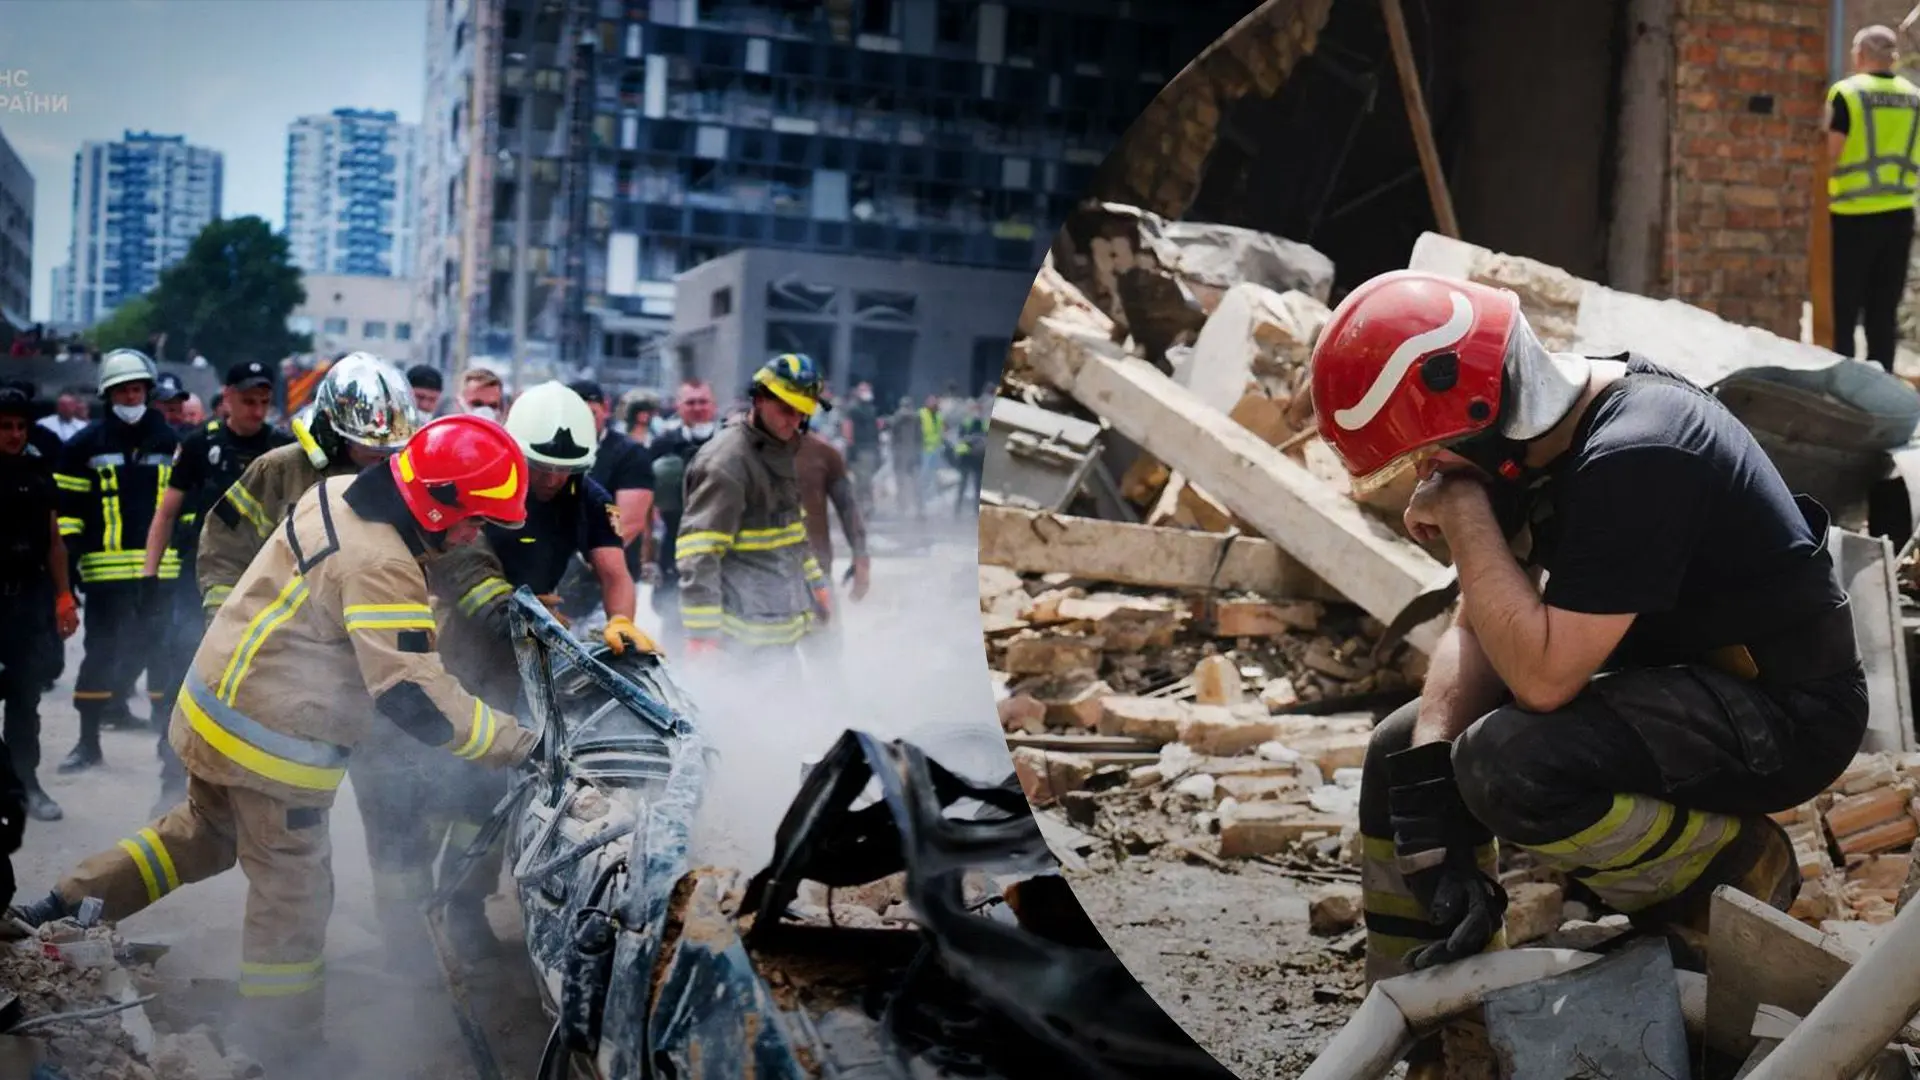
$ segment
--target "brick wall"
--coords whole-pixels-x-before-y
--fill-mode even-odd
[[[1104,200],[1125,202],[1174,219],[1183,214],[1199,190],[1204,164],[1213,147],[1222,107],[1251,93],[1270,96],[1278,90],[1300,58],[1312,52],[1333,0],[1266,0],[1171,80],[1110,152],[1089,194]]]
[[[1814,197],[1814,155],[1824,148],[1821,119],[1827,80],[1827,0],[1776,0],[1770,4],[1728,0],[1680,0],[1675,27],[1675,97],[1671,152],[1671,219],[1662,271],[1670,295],[1713,311],[1730,320],[1759,326],[1797,339],[1803,301],[1808,297],[1808,238]],[[1771,95],[1771,113],[1754,111],[1752,98]]]

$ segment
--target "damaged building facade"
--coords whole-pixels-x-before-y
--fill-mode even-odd
[[[1499,251],[1530,257],[1617,289],[1684,300],[1732,320],[1797,338],[1809,281],[1809,242],[1825,93],[1838,60],[1830,43],[1866,18],[1897,21],[1905,14],[1822,0],[1612,0],[1546,5],[1510,0],[1435,0],[1405,8],[1438,148],[1463,238]],[[1378,3],[1333,4],[1330,0],[1269,0],[1170,84],[1110,156],[1093,193],[1168,216],[1241,225],[1310,243],[1339,266],[1338,292],[1405,262],[1419,233],[1435,227]]]

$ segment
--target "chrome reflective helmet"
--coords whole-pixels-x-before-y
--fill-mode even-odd
[[[514,402],[504,425],[520,445],[532,467],[577,472],[588,471],[594,463],[596,451],[596,425],[591,408],[579,394],[559,381],[549,381],[531,388]]]
[[[332,432],[352,443],[373,449],[396,450],[405,444],[420,425],[410,385],[399,368],[371,354],[357,351],[336,361],[321,380],[314,397],[315,412],[325,417]]]
[[[134,349],[116,349],[107,353],[101,360],[98,377],[98,392],[104,397],[113,387],[127,383],[144,381],[151,384],[157,381],[157,367],[152,359],[142,352]]]

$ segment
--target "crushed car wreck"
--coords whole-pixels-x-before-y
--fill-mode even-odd
[[[524,722],[544,734],[533,768],[499,807],[489,830],[504,830],[529,954],[553,1028],[538,1080],[947,1075],[993,1078],[1048,1072],[1067,1077],[1229,1077],[1138,986],[1073,899],[1012,775],[964,778],[911,744],[848,729],[812,767],[778,829],[770,864],[749,879],[732,869],[691,865],[690,838],[708,775],[723,766],[703,739],[697,708],[657,657],[580,643],[524,588],[514,599],[515,645],[529,699]],[[886,919],[842,920],[832,894],[892,881],[899,894]],[[823,906],[802,899],[807,887],[827,891]]]

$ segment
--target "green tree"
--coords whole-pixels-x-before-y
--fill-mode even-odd
[[[154,306],[148,295],[142,295],[124,301],[115,307],[109,315],[84,333],[83,338],[89,345],[103,353],[118,348],[148,349],[153,326]]]
[[[197,236],[184,259],[162,272],[158,286],[151,292],[152,312],[151,329],[166,333],[166,360],[184,360],[195,349],[219,367],[244,360],[274,361],[311,348],[310,336],[291,332],[286,323],[294,308],[307,299],[300,270],[291,263],[289,243],[257,215],[212,222]]]

